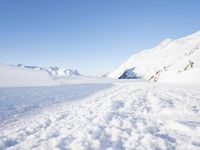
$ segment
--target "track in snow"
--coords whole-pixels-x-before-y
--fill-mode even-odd
[[[27,111],[27,115],[25,114],[17,116],[18,111],[14,111],[16,114],[16,119],[9,122],[4,118],[4,123],[2,123],[0,129],[1,133],[0,138],[0,149],[79,149],[168,149],[200,149],[200,90],[193,88],[185,88],[173,87],[173,85],[164,85],[153,83],[120,83],[112,86],[108,85],[102,85],[98,88],[81,87],[77,89],[66,90],[68,87],[61,87],[54,90],[49,89],[39,90],[30,88],[19,94],[18,100],[23,99],[28,101],[28,110],[34,106],[32,111]],[[20,89],[13,89],[10,91],[4,89],[0,91],[1,104],[6,107],[5,100],[14,98]],[[35,110],[35,101],[39,97],[45,102],[38,101],[42,106]],[[74,97],[72,96],[70,101],[67,100],[67,95],[62,95],[69,90],[69,94],[74,92]],[[21,108],[24,103],[19,103],[17,108]],[[52,103],[52,98],[58,101]],[[80,100],[72,101],[74,98]]]
[[[36,87],[14,88],[0,88],[0,119],[0,123],[4,122],[7,123],[16,118],[17,119],[25,114],[27,115],[27,114],[31,115],[34,113],[40,113],[44,108],[56,105],[56,104],[70,102],[77,100],[82,99],[89,96],[102,89],[107,88],[111,86],[111,84],[85,84],[81,85],[72,85],[64,86],[42,87]]]

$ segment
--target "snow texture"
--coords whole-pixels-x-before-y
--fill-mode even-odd
[[[99,150],[101,149],[114,150],[128,149],[126,150],[139,149],[153,150],[158,149],[177,149],[181,150],[186,149],[194,150],[200,149],[200,89],[199,85],[190,85],[162,83],[138,82],[132,82],[128,83],[124,82],[109,84],[102,83],[83,85],[74,85],[51,87],[29,88],[0,88],[0,149],[15,150],[22,149],[45,150],[43,149],[63,150],[67,149],[78,150]]]

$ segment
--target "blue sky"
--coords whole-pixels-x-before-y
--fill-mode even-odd
[[[116,67],[126,60],[130,56],[144,49],[153,47],[166,38],[178,38],[200,30],[200,0],[109,0],[0,0],[0,63],[9,64],[15,64],[22,63],[28,65],[55,66],[78,69],[81,73],[91,75],[100,75]]]

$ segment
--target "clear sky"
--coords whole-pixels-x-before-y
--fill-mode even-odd
[[[91,75],[100,75],[116,67],[126,60],[130,56],[144,49],[153,47],[166,38],[178,38],[200,30],[200,0],[0,0],[0,63],[9,64],[16,64],[20,63],[28,65],[55,66],[78,69],[81,73]]]

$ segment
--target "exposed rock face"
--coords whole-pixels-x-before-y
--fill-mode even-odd
[[[135,75],[134,69],[129,69],[125,71],[119,78],[120,79],[140,79],[140,78],[136,73]]]

